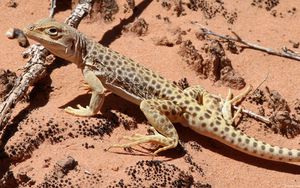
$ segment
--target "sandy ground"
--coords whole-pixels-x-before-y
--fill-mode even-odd
[[[23,102],[17,105],[10,125],[18,128],[7,142],[1,162],[0,177],[8,182],[7,187],[70,187],[139,187],[143,186],[174,187],[300,187],[300,165],[267,161],[246,155],[211,139],[199,135],[180,125],[176,125],[183,147],[164,152],[153,158],[147,149],[151,145],[136,146],[133,150],[113,149],[105,151],[112,143],[124,142],[122,136],[137,133],[146,134],[149,126],[138,107],[112,94],[107,97],[103,108],[97,117],[81,118],[72,116],[63,112],[63,108],[70,105],[74,106],[79,103],[83,105],[89,103],[89,97],[82,86],[82,75],[74,65],[58,60],[49,69],[49,76],[35,86],[36,89],[29,94],[30,102]],[[154,44],[158,37],[171,36],[172,31],[179,27],[187,33],[182,40],[191,40],[196,49],[200,49],[204,43],[194,36],[198,29],[191,21],[196,21],[218,33],[231,34],[230,30],[234,31],[245,40],[276,49],[286,46],[298,52],[291,42],[299,43],[300,2],[292,0],[278,1],[264,0],[261,7],[253,0],[243,0],[225,1],[222,9],[209,19],[201,10],[193,11],[184,4],[184,15],[177,17],[173,2],[170,11],[163,7],[161,1],[148,1],[143,3],[139,0],[136,4],[142,13],[138,16],[148,22],[148,30],[142,37],[130,32],[116,36],[116,28],[130,17],[133,12],[123,13],[123,1],[118,2],[120,9],[112,22],[107,23],[100,19],[94,22],[85,20],[79,25],[79,30],[94,39],[154,70],[170,80],[177,81],[185,77],[191,85],[201,85],[211,92],[225,96],[229,88],[214,83],[209,79],[201,79],[190,65],[184,62],[178,53],[180,45],[167,46]],[[256,50],[246,49],[237,55],[226,50],[226,56],[231,60],[232,66],[245,80],[248,85],[257,86],[269,75],[261,87],[267,87],[277,91],[291,104],[299,97],[300,73],[300,62],[267,54]],[[12,8],[7,6],[8,0],[1,0],[0,5],[0,58],[0,68],[10,70],[20,74],[26,62],[20,55],[25,50],[17,45],[16,41],[7,39],[4,34],[9,27],[22,28],[31,23],[48,16],[49,1],[38,1],[31,0],[25,1],[16,0],[18,7]],[[300,148],[300,136],[289,139],[281,134],[277,134],[254,119],[247,118],[238,126],[248,134],[272,144],[294,148]],[[70,14],[71,9],[58,12],[54,17],[61,22]],[[256,106],[246,101],[243,106],[257,112]],[[69,155],[78,163],[73,165],[64,161]],[[265,2],[276,5],[271,11],[265,10]],[[66,173],[59,169],[68,164],[71,170]],[[233,24],[227,17],[222,15],[232,16]],[[214,1],[198,1],[202,2],[216,2]],[[234,89],[234,93],[240,92]]]

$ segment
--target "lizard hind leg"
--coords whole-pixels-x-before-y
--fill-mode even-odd
[[[176,130],[172,123],[168,117],[175,116],[180,113],[181,109],[171,102],[171,101],[150,99],[151,100],[145,100],[141,102],[140,107],[141,109],[152,126],[151,129],[154,133],[153,135],[146,135],[136,134],[132,136],[125,136],[123,137],[131,142],[123,144],[116,144],[111,146],[110,148],[118,147],[125,148],[144,143],[148,143],[150,142],[158,144],[162,146],[162,147],[155,151],[154,154],[176,147],[178,143],[178,135]]]

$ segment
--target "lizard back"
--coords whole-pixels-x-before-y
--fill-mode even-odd
[[[159,75],[153,71],[135,62],[131,59],[96,42],[91,43],[86,45],[87,50],[88,52],[86,56],[84,57],[85,65],[94,71],[97,76],[104,82],[104,84],[120,87],[121,89],[130,93],[141,99],[151,99],[156,98],[165,99],[169,99],[174,92],[179,93],[181,92],[181,89],[171,82]]]

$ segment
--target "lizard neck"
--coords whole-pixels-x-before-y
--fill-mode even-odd
[[[91,48],[91,47],[93,44],[93,42],[91,41],[86,37],[82,34],[78,32],[74,34],[74,40],[72,48],[71,57],[71,59],[69,59],[71,62],[76,64],[78,68],[80,68],[84,67],[84,57],[87,55],[88,51],[87,49]]]

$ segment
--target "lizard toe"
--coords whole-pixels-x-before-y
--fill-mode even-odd
[[[65,108],[64,111],[70,114],[78,116],[84,116],[86,117],[96,115],[89,109],[91,108],[86,107],[88,108],[85,108],[79,105],[77,105],[78,109],[70,107]]]

